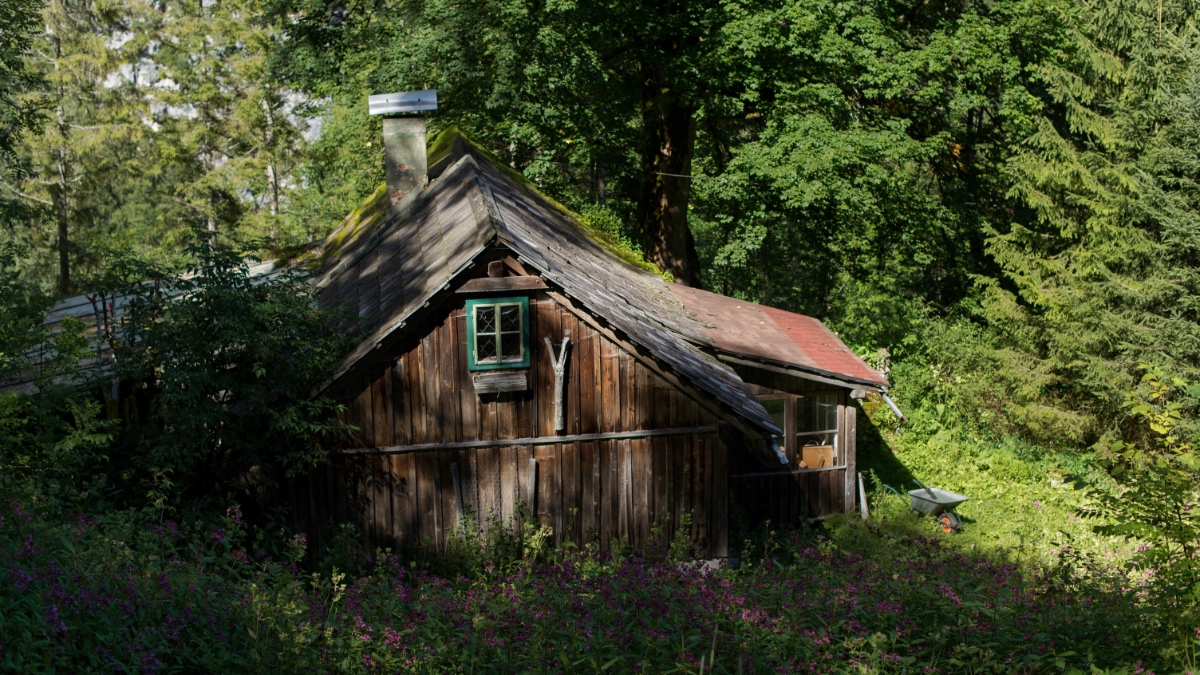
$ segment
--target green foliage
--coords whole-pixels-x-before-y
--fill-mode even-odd
[[[268,487],[278,471],[312,464],[321,439],[347,431],[334,417],[337,407],[328,397],[310,398],[311,390],[327,376],[337,359],[353,344],[354,335],[335,326],[333,317],[317,304],[313,287],[286,267],[265,276],[251,276],[248,260],[232,251],[212,246],[206,237],[198,236],[190,252],[197,265],[188,275],[158,276],[154,283],[137,282],[118,291],[131,300],[127,331],[118,352],[124,379],[137,383],[134,395],[148,399],[146,422],[131,428],[122,440],[131,460],[147,472],[165,472],[176,484],[175,500],[214,496],[246,480],[260,489]]]
[[[1097,482],[1095,508],[1113,524],[1100,528],[1103,532],[1129,538],[1141,543],[1130,566],[1153,576],[1160,603],[1174,613],[1178,629],[1186,634],[1196,622],[1200,605],[1200,460],[1196,453],[1199,437],[1182,435],[1188,432],[1180,426],[1185,413],[1194,414],[1200,388],[1178,377],[1169,377],[1161,367],[1143,364],[1145,373],[1139,383],[1126,393],[1125,406],[1145,432],[1140,442],[1132,443],[1110,438],[1100,442],[1094,447],[1096,460],[1107,470],[1106,480]]]
[[[980,315],[999,339],[996,348],[1005,364],[1005,379],[995,394],[1010,398],[1031,416],[1058,421],[1024,426],[1031,437],[1050,441],[1070,427],[1069,442],[1087,445],[1122,428],[1128,415],[1123,393],[1142,362],[1151,362],[1193,380],[1197,375],[1200,335],[1197,207],[1195,145],[1198,54],[1192,4],[1185,2],[1142,2],[1082,3],[1073,46],[1065,59],[1036,66],[1049,103],[1034,132],[1007,165],[1012,197],[1021,205],[1012,218],[994,221],[987,249],[1005,273],[981,284]]]

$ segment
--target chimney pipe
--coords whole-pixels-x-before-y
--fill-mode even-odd
[[[383,120],[383,137],[388,197],[395,201],[413,191],[423,187],[427,179],[426,121],[422,111],[437,109],[436,89],[392,94],[369,96],[369,111],[371,115],[380,114],[385,116]]]

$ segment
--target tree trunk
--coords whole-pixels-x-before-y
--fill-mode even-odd
[[[700,286],[700,267],[693,237],[688,226],[688,210],[691,182],[690,176],[696,129],[695,107],[682,102],[668,87],[660,73],[652,72],[644,75],[642,87],[644,144],[642,148],[642,180],[639,193],[637,221],[643,251],[660,269],[673,275],[677,283],[689,286]]]
[[[67,140],[70,130],[65,120],[64,103],[65,94],[60,80],[56,86],[56,97],[55,120],[59,135],[59,145],[55,151],[57,178],[53,196],[57,223],[57,249],[59,261],[59,274],[58,289],[61,294],[67,294],[71,288],[68,229],[69,219],[67,167]],[[54,70],[57,74],[62,57],[61,38],[56,33],[53,38],[54,54]]]

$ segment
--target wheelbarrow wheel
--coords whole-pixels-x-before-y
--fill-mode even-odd
[[[955,533],[961,530],[962,523],[959,517],[954,512],[945,512],[937,516],[937,523],[945,533]]]

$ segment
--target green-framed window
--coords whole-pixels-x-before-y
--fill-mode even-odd
[[[466,302],[468,369],[474,371],[510,368],[527,368],[530,364],[529,333],[529,301],[527,297],[472,299]]]

